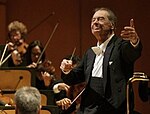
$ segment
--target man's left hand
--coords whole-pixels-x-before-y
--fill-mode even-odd
[[[129,40],[134,44],[136,44],[138,42],[139,38],[136,32],[134,24],[134,20],[132,18],[130,21],[130,26],[126,26],[125,25],[124,30],[121,31],[121,37],[125,40]]]

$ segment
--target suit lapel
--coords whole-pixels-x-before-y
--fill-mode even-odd
[[[87,65],[88,69],[87,67],[88,71],[88,75],[87,82],[88,82],[91,75],[92,75],[92,71],[94,62],[96,56],[92,49],[90,49],[88,53],[88,56],[87,61],[88,59]]]
[[[114,39],[114,37],[109,43],[104,54],[103,67],[103,75],[104,83],[103,84],[104,88],[104,92],[105,92],[107,80],[108,79],[107,75],[108,76],[107,74],[108,72],[108,68],[109,60],[112,50],[114,46],[114,42],[113,44]]]

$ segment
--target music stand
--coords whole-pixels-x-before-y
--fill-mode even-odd
[[[6,67],[8,68],[0,68],[0,82],[1,80],[0,86],[0,90],[2,91],[9,90],[7,91],[12,90],[16,90],[21,87],[26,86],[35,86],[35,76],[33,74],[33,70],[26,68],[10,68]]]
[[[0,92],[3,96],[8,97],[12,99],[14,99],[14,94],[18,88],[20,88],[24,86],[35,86],[35,69],[24,68],[18,67],[1,67],[0,70]]]

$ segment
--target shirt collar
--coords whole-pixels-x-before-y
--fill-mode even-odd
[[[103,51],[104,52],[105,52],[107,45],[114,35],[113,33],[106,41],[99,45],[99,42],[97,42],[97,47],[101,48]]]

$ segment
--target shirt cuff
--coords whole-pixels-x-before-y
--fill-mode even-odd
[[[71,71],[66,71],[62,70],[63,73],[65,74],[69,74],[70,72]]]
[[[59,84],[55,84],[53,88],[54,93],[60,93],[60,90],[58,88]]]
[[[133,44],[130,40],[130,42],[133,47],[137,47],[140,41],[140,40],[139,38],[136,44]]]

